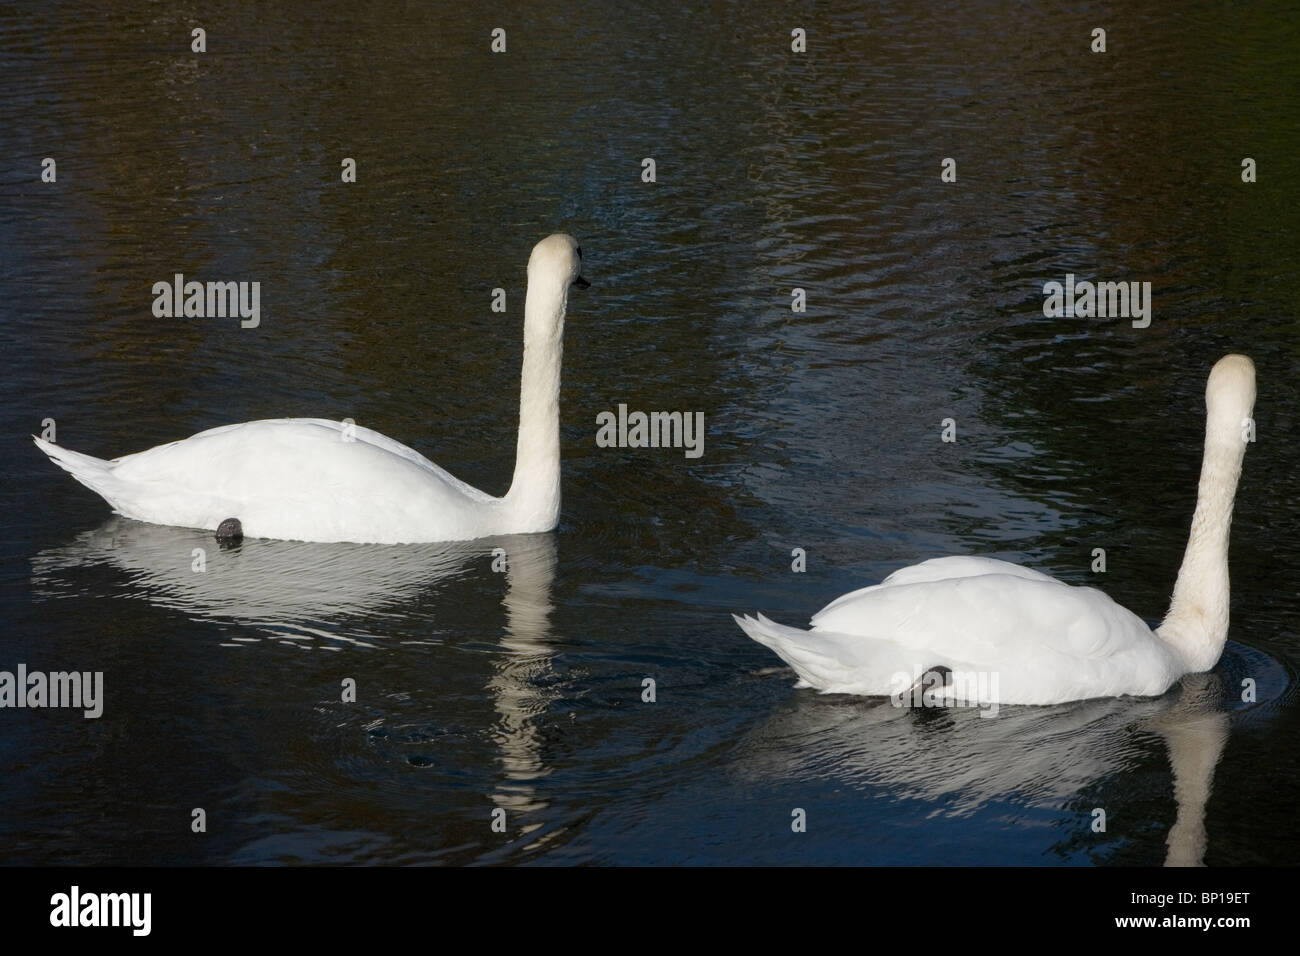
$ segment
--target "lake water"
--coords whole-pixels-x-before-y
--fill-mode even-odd
[[[792,14],[786,5],[500,4],[490,15],[459,5],[297,7],[228,2],[190,13],[164,5],[75,16],[57,5],[0,8],[0,349],[4,350],[0,669],[103,671],[103,717],[56,710],[0,710],[0,863],[375,863],[1160,864],[1169,856],[1217,865],[1294,862],[1300,537],[1297,371],[1300,364],[1297,21],[1277,6],[1156,2],[1131,10],[1070,4],[837,4]],[[797,626],[834,597],[919,559],[950,553],[994,555],[1100,588],[1150,621],[1164,614],[1196,497],[1206,372],[1226,351],[1246,352],[1258,366],[1257,442],[1248,448],[1232,534],[1232,626],[1222,662],[1159,699],[915,714],[876,700],[815,695],[729,617],[757,610]],[[255,541],[221,552],[208,534],[128,522],[45,460],[28,439],[53,418],[62,445],[111,458],[232,422],[286,416],[349,418],[405,442],[486,492],[504,494],[513,468],[525,265],[532,243],[560,228],[581,239],[591,290],[571,296],[562,387],[563,515],[554,533],[453,545],[383,547]],[[237,319],[155,319],[152,284],[187,278],[261,281],[260,326],[242,330]],[[596,446],[596,415],[619,406],[704,413],[705,453]],[[1079,279],[1151,282],[1152,322],[1043,316],[1043,283]],[[1107,28],[1107,52],[1089,52],[1093,27]],[[192,27],[205,28],[207,53],[190,53]],[[339,181],[344,157],[357,160],[357,183]],[[794,27],[807,29],[807,53],[790,51]],[[56,159],[57,183],[40,182],[43,158]],[[496,26],[506,28],[506,53],[488,49]],[[1244,157],[1257,161],[1258,182],[1242,183]],[[192,809],[205,810],[207,833],[191,833]]]

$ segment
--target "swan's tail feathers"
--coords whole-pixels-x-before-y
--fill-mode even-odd
[[[116,508],[115,496],[118,491],[118,481],[113,474],[113,463],[67,449],[37,437],[33,436],[34,443],[57,465],[73,476],[76,480],[97,493]]]
[[[756,617],[733,615],[733,618],[749,637],[772,650],[794,670],[800,679],[798,686],[808,686],[823,690],[839,682],[844,670],[823,635],[777,623],[759,613]]]

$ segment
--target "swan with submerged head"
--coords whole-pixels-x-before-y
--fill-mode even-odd
[[[933,559],[896,571],[880,584],[843,595],[814,616],[809,631],[781,625],[763,616],[734,618],[749,636],[772,650],[796,671],[801,685],[828,693],[891,696],[912,691],[930,673],[945,675],[942,689],[933,677],[926,681],[938,696],[974,698],[995,685],[990,681],[952,681],[954,673],[997,675],[997,704],[1044,704],[1120,695],[1153,696],[1165,693],[1182,675],[1211,670],[1223,652],[1229,623],[1228,541],[1235,493],[1241,470],[1256,392],[1254,364],[1244,355],[1227,355],[1214,364],[1206,389],[1207,422],[1198,497],[1186,549],[1166,618],[1154,632],[1137,616],[1094,588],[1069,586],[1042,573],[998,560],[963,556]]]
[[[457,479],[414,450],[370,429],[323,419],[270,419],[214,428],[191,437],[109,461],[74,452],[38,438],[33,440],[54,462],[104,498],[121,515],[149,523],[222,531],[224,535],[326,542],[391,543],[466,540],[488,536],[553,530],[558,520],[560,496],[559,393],[563,331],[569,288],[588,285],[581,273],[581,249],[572,237],[557,233],[536,244],[529,259],[517,453],[513,481],[505,497],[495,498]]]

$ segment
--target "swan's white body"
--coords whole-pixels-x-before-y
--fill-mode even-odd
[[[1228,531],[1245,445],[1245,425],[1252,412],[1255,395],[1254,365],[1245,356],[1229,355],[1217,362],[1207,385],[1206,443],[1196,513],[1168,615],[1157,631],[1097,589],[1069,586],[1041,573],[1001,561],[974,556],[932,559],[897,571],[880,584],[843,595],[813,617],[809,631],[785,626],[763,616],[735,618],[748,635],[771,649],[797,672],[801,684],[827,692],[889,697],[905,693],[929,671],[943,666],[954,673],[947,694],[986,703],[1045,704],[1096,697],[1162,695],[1184,674],[1211,669],[1223,651],[1228,625]]]
[[[1043,704],[1090,697],[1162,694],[1183,672],[1177,658],[1138,617],[1096,589],[1069,586],[1046,575],[1002,561],[977,557],[944,557],[899,570],[882,583],[844,595],[813,616],[809,631],[779,625],[762,616],[739,621],[750,636],[771,648],[796,670],[804,683],[828,693],[888,696],[903,693],[930,668],[945,666],[957,674],[997,674],[997,703]]]
[[[43,452],[125,516],[152,523],[214,530],[227,518],[239,518],[244,536],[327,542],[391,543],[466,540],[486,536],[551,530],[559,518],[560,490],[558,401],[563,329],[569,286],[580,283],[580,251],[571,236],[556,234],[536,244],[529,262],[518,448],[513,482],[507,495],[497,499],[457,479],[414,450],[373,430],[322,419],[275,419],[218,427],[181,440],[107,462],[34,439]]]
[[[504,503],[460,481],[415,451],[372,430],[319,419],[275,419],[224,426],[106,463],[38,440],[38,445],[55,461],[106,499],[120,515],[152,523],[215,530],[225,518],[238,517],[248,537],[321,541],[380,542],[458,540],[505,532],[503,527],[512,517]]]

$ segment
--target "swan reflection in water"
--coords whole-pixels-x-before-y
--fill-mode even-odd
[[[68,546],[42,552],[33,559],[32,585],[38,597],[56,598],[72,593],[139,597],[199,620],[231,622],[263,632],[270,638],[337,649],[339,641],[371,648],[390,640],[377,633],[386,620],[410,623],[413,603],[438,586],[466,573],[473,566],[486,567],[485,558],[505,562],[505,632],[486,688],[498,717],[490,732],[501,769],[492,802],[506,810],[509,830],[527,834],[541,825],[516,819],[544,808],[535,783],[548,775],[537,721],[561,692],[548,679],[552,671],[549,625],[551,590],[556,568],[556,545],[553,532],[503,536],[464,542],[382,546],[247,539],[233,548],[220,548],[210,533],[148,524],[115,516],[95,530],[81,534]],[[126,573],[125,586],[119,573],[104,580],[106,567]],[[195,549],[202,549],[202,571],[197,571]]]
[[[1124,775],[1147,762],[1151,734],[1162,738],[1170,765],[1178,815],[1166,838],[1165,866],[1203,866],[1207,843],[1205,811],[1230,728],[1230,711],[1250,710],[1231,698],[1232,677],[1215,672],[1187,675],[1164,697],[1096,699],[1050,706],[1000,706],[996,717],[981,717],[979,708],[899,708],[888,699],[799,693],[743,742],[736,770],[747,778],[796,777],[832,778],[886,790],[891,796],[930,803],[944,816],[970,817],[996,803],[1078,813],[1066,850],[1106,852],[1114,838],[1090,830],[1093,806],[1107,808],[1113,830],[1116,804],[1139,795],[1125,788]],[[1243,667],[1242,654],[1249,655],[1250,674],[1278,666],[1252,650],[1229,643],[1220,671]],[[1285,675],[1275,674],[1266,683],[1284,688]]]
[[[33,559],[33,586],[37,595],[58,596],[75,590],[143,597],[158,606],[179,611],[193,618],[233,622],[285,639],[315,638],[374,646],[364,626],[358,635],[349,625],[372,625],[385,608],[403,605],[435,585],[464,573],[471,561],[490,550],[483,541],[389,546],[254,539],[230,548],[221,547],[209,532],[149,524],[115,516],[98,528],[78,536],[70,545],[42,552]],[[106,566],[126,573],[129,582],[97,580]]]
[[[537,783],[551,772],[544,762],[540,723],[560,693],[552,680],[554,654],[549,631],[550,598],[557,557],[553,534],[516,535],[507,542],[507,588],[504,600],[507,618],[502,647],[507,653],[495,659],[496,672],[488,684],[498,718],[494,731],[503,777],[492,796],[494,804],[506,811],[507,825],[513,827],[517,815],[533,813],[548,806],[538,793]],[[519,828],[520,835],[533,835],[527,850],[534,850],[560,835],[561,829],[536,834],[542,822],[523,822]]]
[[[1229,714],[1221,708],[1226,693],[1222,681],[1216,673],[1187,674],[1181,681],[1180,695],[1174,707],[1150,720],[1150,727],[1164,738],[1172,772],[1177,815],[1166,839],[1168,849],[1165,866],[1202,866],[1207,844],[1205,809],[1212,789],[1215,770],[1224,750],[1229,730]]]

